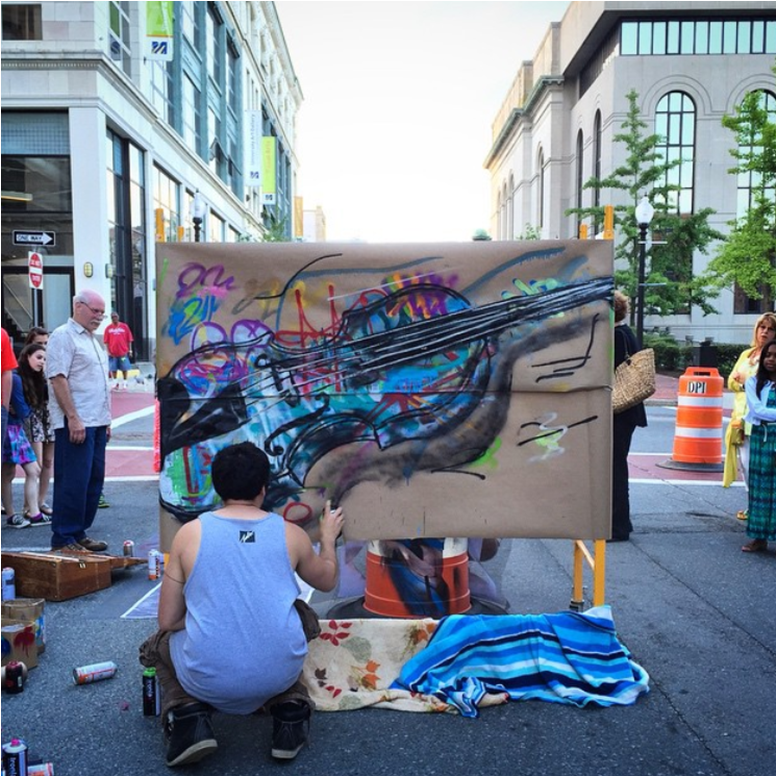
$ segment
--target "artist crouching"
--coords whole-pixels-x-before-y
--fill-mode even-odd
[[[277,515],[261,509],[270,473],[267,455],[248,441],[222,450],[213,459],[211,481],[224,506],[183,525],[175,536],[162,582],[158,615],[159,631],[140,647],[140,662],[156,668],[163,695],[162,720],[168,743],[167,766],[179,766],[195,762],[218,749],[210,719],[213,709],[231,714],[250,714],[263,707],[273,716],[272,756],[281,759],[295,758],[307,739],[313,703],[300,679],[308,641],[317,635],[318,622],[312,610],[300,599],[294,571],[312,587],[328,592],[336,586],[338,570],[334,543],[343,526],[342,510],[326,508],[320,523],[320,551],[317,555],[306,532]]]

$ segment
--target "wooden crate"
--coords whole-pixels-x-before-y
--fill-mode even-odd
[[[15,580],[17,596],[39,598],[57,602],[73,598],[106,588],[111,585],[111,572],[113,565],[110,557],[87,553],[75,555],[48,553],[18,552],[2,552],[2,567],[12,567],[15,571]]]

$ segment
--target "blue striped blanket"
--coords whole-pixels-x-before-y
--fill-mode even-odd
[[[566,612],[538,615],[453,615],[442,619],[427,646],[405,664],[391,687],[432,695],[456,707],[463,716],[476,717],[478,704],[485,694],[503,694],[513,700],[536,699],[582,706],[593,704],[604,706],[633,704],[640,695],[648,692],[648,673],[632,660],[629,650],[618,641],[609,605],[591,608],[584,613]]]

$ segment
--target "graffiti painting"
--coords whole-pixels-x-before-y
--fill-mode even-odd
[[[158,244],[158,390],[161,424],[160,502],[167,516],[182,523],[219,504],[208,475],[212,458],[222,447],[250,439],[267,453],[274,473],[264,506],[303,526],[312,525],[326,499],[347,507],[349,538],[488,537],[530,536],[594,538],[609,533],[609,482],[612,260],[611,244],[595,241],[440,244]]]

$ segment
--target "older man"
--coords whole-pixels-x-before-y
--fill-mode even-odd
[[[52,332],[47,348],[46,374],[52,389],[49,404],[51,423],[55,430],[54,511],[52,518],[52,550],[81,551],[104,551],[108,544],[88,537],[87,533],[94,521],[104,481],[106,444],[110,436],[111,414],[107,356],[95,333],[105,317],[105,302],[96,291],[85,290],[73,297],[73,315],[67,322]]]

